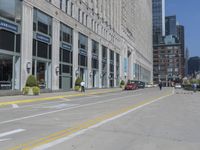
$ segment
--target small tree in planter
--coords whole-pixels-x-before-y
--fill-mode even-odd
[[[78,77],[75,82],[75,91],[80,91],[81,87],[81,85],[80,85],[82,81],[83,80],[79,77]]]
[[[120,84],[120,88],[124,89],[125,85],[125,81],[123,80],[121,80]]]
[[[23,89],[23,94],[26,95],[39,95],[40,91],[40,87],[39,89],[35,76],[31,75],[27,78],[26,85]]]

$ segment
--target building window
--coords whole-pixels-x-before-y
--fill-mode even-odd
[[[62,0],[60,0],[60,8],[62,11]]]
[[[79,33],[79,55],[78,62],[79,66],[82,66],[87,67],[87,55],[88,51],[87,53],[88,47],[88,38],[84,35]]]
[[[68,15],[68,4],[69,0],[66,0],[65,3],[65,11]]]
[[[78,21],[80,22],[81,9],[78,9]]]
[[[84,16],[85,16],[84,12],[82,12],[82,23],[84,26]]]
[[[69,27],[63,24],[61,24],[61,25],[60,40],[67,43],[72,44],[72,28]]]
[[[70,11],[71,9],[70,14],[73,18],[73,3],[71,3],[71,6]]]
[[[86,15],[86,23],[85,21],[87,27],[88,25],[88,15]]]

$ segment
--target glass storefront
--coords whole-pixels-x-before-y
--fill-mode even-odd
[[[20,88],[20,50],[21,44],[20,46],[21,40],[21,29],[20,31],[21,25],[21,11],[22,5],[21,0],[10,1],[6,0],[1,0],[0,3],[0,90],[19,90]]]
[[[105,87],[103,88],[107,87],[107,48],[104,46],[102,46],[102,76],[101,74],[102,82],[102,87]]]
[[[79,70],[80,74],[78,75],[82,78],[81,79],[85,81],[86,85],[87,88],[88,86],[88,72],[87,68],[88,64],[88,37],[87,37],[84,35],[80,33],[79,34],[79,38],[78,45],[79,51],[78,60]]]
[[[59,84],[59,88],[64,90],[68,90],[72,89],[72,77],[73,71],[72,67],[73,61],[72,41],[72,28],[69,27],[61,23],[60,40],[60,71]]]
[[[114,51],[110,50],[110,76],[109,74],[110,86],[109,84],[110,87],[114,87]]]
[[[36,9],[34,9],[33,28],[34,33],[33,40],[33,53],[32,74],[36,76],[37,80],[38,83],[41,89],[51,89],[51,71],[52,47],[51,40],[52,42],[52,18],[44,13]]]
[[[92,86],[93,88],[97,88],[99,85],[99,81],[98,83],[99,79],[98,81],[99,75],[99,69],[98,71],[99,67],[99,55],[98,57],[99,49],[99,43],[93,40],[92,43]]]
[[[116,54],[116,86],[119,86],[120,82],[120,56],[117,52]]]

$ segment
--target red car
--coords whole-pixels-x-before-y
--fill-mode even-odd
[[[136,83],[127,83],[125,87],[125,90],[136,90],[138,88]]]

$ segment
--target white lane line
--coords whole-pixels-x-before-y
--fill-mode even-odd
[[[37,103],[35,104],[28,105],[22,106],[21,104],[20,108],[22,109],[23,108],[34,107],[32,106],[43,105],[51,104],[62,103],[66,101],[67,102],[73,101],[72,100],[72,99],[63,98],[59,98],[60,101],[58,101],[54,102],[56,101],[52,102],[53,101],[42,102],[38,104]],[[0,111],[4,111],[11,110],[14,108],[1,108]],[[74,99],[73,100],[75,102],[75,100],[81,100],[86,98],[87,97],[83,97]],[[108,95],[103,95],[106,97],[113,95],[117,95],[116,96],[120,93],[116,93]],[[91,98],[93,97],[89,97],[87,98]],[[135,93],[136,91],[132,92]],[[140,90],[136,90],[138,91]]]
[[[51,114],[52,114],[68,110],[79,108],[83,107],[90,106],[98,104],[101,104],[113,101],[117,101],[115,100],[129,97],[133,97],[142,95],[143,94],[139,94],[135,95],[130,95],[122,97],[113,98],[108,100],[97,102],[85,104],[72,107],[58,110],[52,111],[47,112],[34,115],[27,116],[25,117],[17,118],[10,120],[8,120],[0,122],[0,125],[13,122],[19,121],[23,120],[37,117],[46,115]]]
[[[0,142],[8,141],[12,139],[0,139]]]
[[[15,129],[17,130],[8,131],[10,132],[5,132],[0,134],[0,138],[10,135],[14,134],[25,131],[25,129]]]
[[[144,107],[151,104],[156,102],[160,100],[170,96],[174,94],[172,92],[172,94],[164,96],[161,97],[153,100],[154,101],[149,102],[137,107],[132,109],[128,111],[113,117],[109,119],[103,121],[99,123],[85,129],[79,131],[75,133],[65,137],[59,139],[54,141],[40,146],[33,149],[34,150],[45,150],[54,146],[60,144],[69,140],[75,137],[83,134],[89,130],[91,129],[98,128],[100,126],[117,119],[122,117],[128,114]]]
[[[18,108],[20,107],[16,104],[12,104],[12,107],[14,108]]]

